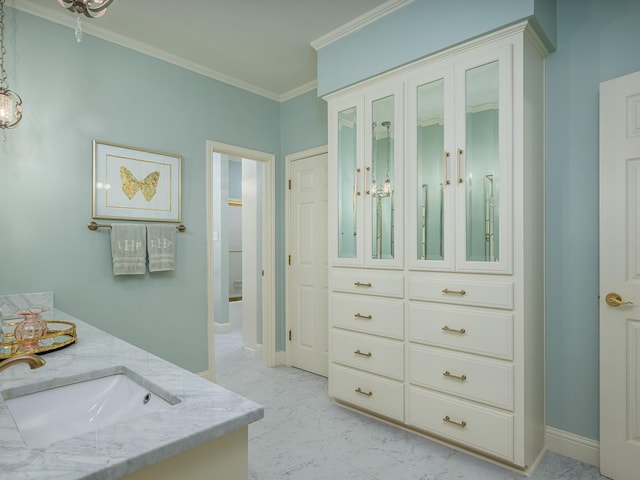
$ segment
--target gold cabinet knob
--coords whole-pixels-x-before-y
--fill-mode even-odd
[[[612,293],[608,293],[605,298],[606,303],[610,306],[615,307],[616,307],[627,304],[633,304],[633,302],[625,301],[623,301],[621,296],[617,293],[613,292]]]

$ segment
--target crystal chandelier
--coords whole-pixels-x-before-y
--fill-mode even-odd
[[[107,9],[114,0],[58,0],[59,5],[76,14],[76,24],[75,33],[77,41],[80,42],[82,38],[82,31],[80,17],[81,14],[91,18],[98,18],[104,15]]]
[[[22,101],[19,95],[8,89],[7,76],[4,66],[4,57],[6,50],[4,42],[4,8],[5,0],[0,0],[0,129],[14,128],[19,123],[22,117]]]

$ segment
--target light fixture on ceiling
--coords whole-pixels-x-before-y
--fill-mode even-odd
[[[76,14],[76,26],[75,33],[77,41],[80,42],[82,38],[82,31],[80,17],[81,14],[91,18],[98,18],[104,15],[108,7],[112,4],[114,0],[58,0],[59,5]]]
[[[0,129],[14,128],[19,123],[22,117],[22,101],[19,95],[12,91],[8,88],[6,71],[4,65],[4,56],[6,52],[4,41],[4,8],[5,0],[0,0]]]
[[[83,14],[88,17],[93,18],[97,18],[102,16],[113,1],[114,0],[58,0],[58,3],[63,7],[78,14]]]

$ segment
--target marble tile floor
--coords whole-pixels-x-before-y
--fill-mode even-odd
[[[508,480],[527,479],[524,475],[455,450],[425,438],[333,404],[327,396],[327,379],[295,368],[286,367],[264,368],[253,353],[243,349],[239,331],[234,331],[217,335],[215,354],[217,383],[265,406],[265,418],[249,426],[249,466],[250,480],[411,480]],[[531,478],[535,480],[549,480],[553,479],[582,480],[605,479],[596,467],[547,451]]]

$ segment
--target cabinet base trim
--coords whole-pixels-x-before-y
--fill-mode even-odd
[[[600,461],[600,443],[594,440],[548,426],[547,425],[545,433],[545,444],[547,449],[551,451],[567,457],[575,459],[594,466],[599,467]]]
[[[545,451],[544,449],[538,456],[531,466],[522,467],[467,447],[458,443],[444,439],[434,434],[427,432],[379,415],[344,402],[331,396],[330,399],[334,404],[365,416],[418,435],[428,440],[464,453],[479,459],[501,467],[527,476],[531,476],[537,466]]]

